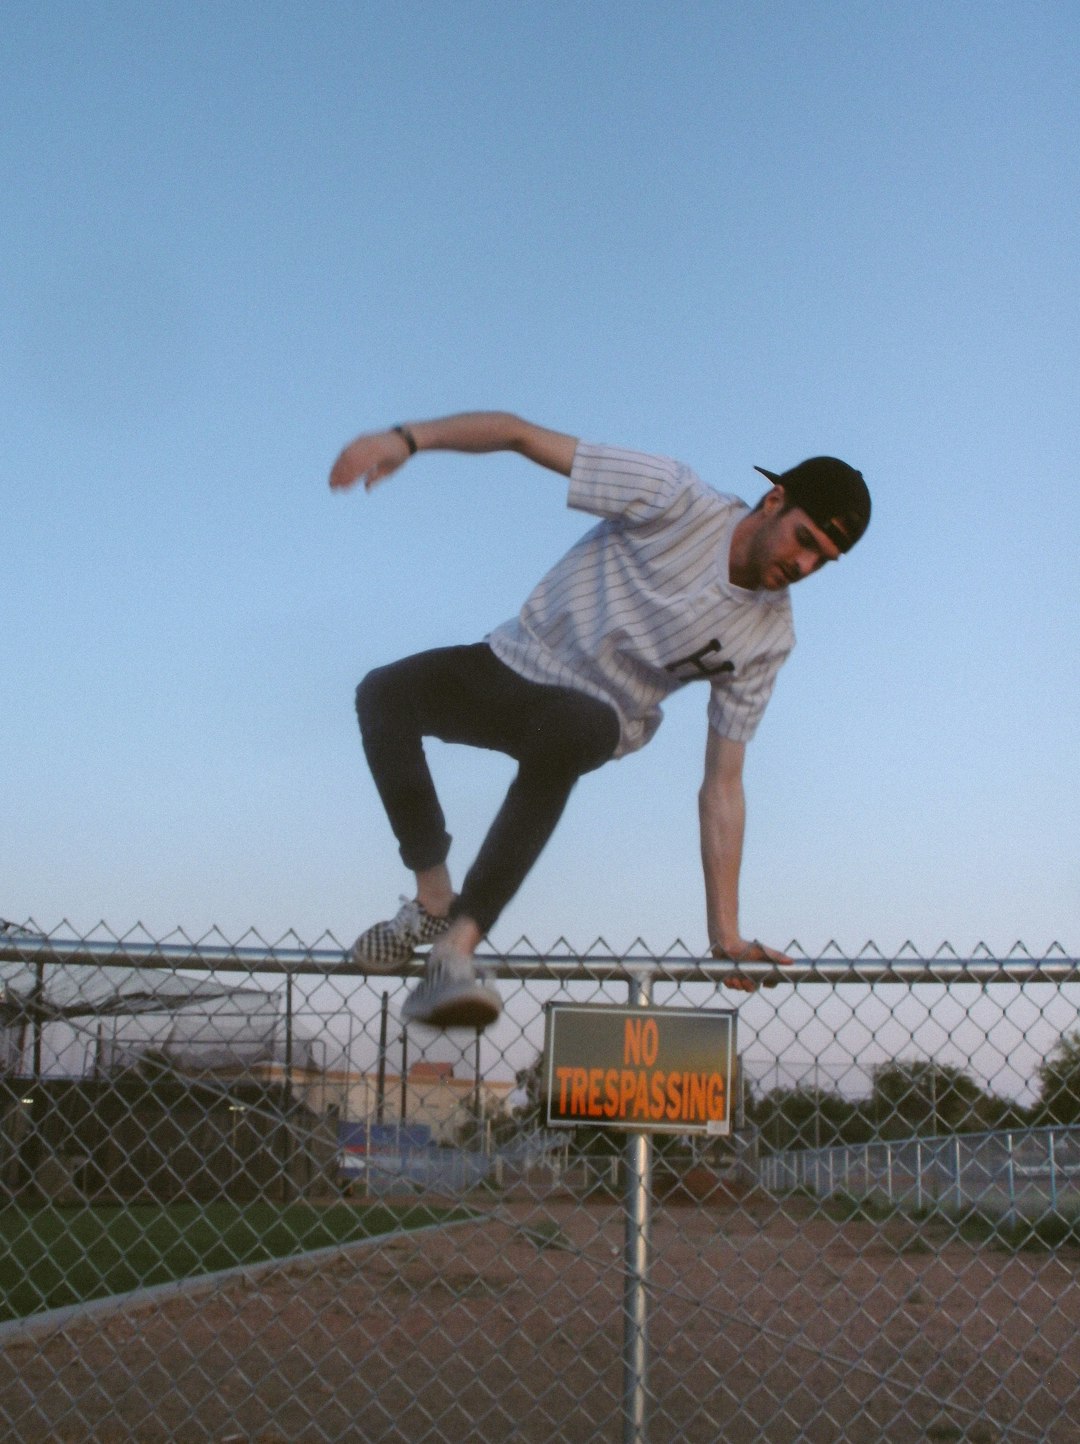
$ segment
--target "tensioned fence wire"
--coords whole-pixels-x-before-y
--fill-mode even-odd
[[[1079,1115],[1078,961],[1063,950],[882,955],[873,947],[739,969],[770,985],[750,996],[717,990],[730,969],[684,948],[532,947],[482,956],[504,994],[504,1018],[482,1038],[401,1027],[399,1005],[422,959],[394,979],[358,975],[338,940],[188,938],[39,929],[32,922],[0,933],[4,1078],[0,1214],[6,1321],[0,1340],[0,1416],[11,1439],[619,1439],[627,1435],[620,1353],[626,1222],[622,1185],[625,1137],[602,1127],[546,1130],[537,1093],[545,1006],[556,1001],[625,1004],[632,980],[648,975],[654,1006],[736,1007],[740,1062],[736,1127],[728,1139],[657,1136],[652,1162],[646,1406],[633,1438],[663,1440],[1075,1439],[1080,1406],[1078,1232],[1069,1191],[984,1213],[951,1192],[815,1188],[827,1148],[968,1148],[1070,1126],[1069,1106]],[[162,1272],[199,1280],[198,1295],[154,1293]],[[78,1314],[105,1294],[121,1300],[108,1315]]]

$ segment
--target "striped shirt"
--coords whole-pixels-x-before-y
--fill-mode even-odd
[[[611,704],[620,718],[621,735],[616,757],[635,751],[649,741],[662,721],[661,701],[691,680],[710,683],[709,723],[721,736],[747,742],[757,728],[781,665],[795,644],[788,591],[750,591],[734,585],[728,575],[733,530],[749,509],[744,501],[717,493],[680,462],[625,450],[578,443],[570,479],[568,506],[602,518],[537,585],[518,616],[494,630],[487,639],[499,659],[530,680],[575,688]]]

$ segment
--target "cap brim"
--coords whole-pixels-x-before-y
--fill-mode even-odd
[[[781,475],[770,471],[759,466],[754,466],[754,469],[764,476],[774,484],[782,484]]]

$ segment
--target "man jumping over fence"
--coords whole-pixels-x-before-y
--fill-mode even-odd
[[[871,501],[861,473],[833,457],[814,457],[780,474],[757,468],[773,485],[755,507],[711,489],[682,463],[582,441],[504,413],[467,413],[361,435],[342,450],[330,473],[331,488],[375,487],[419,451],[492,452],[510,450],[570,479],[568,505],[601,519],[536,586],[519,615],[476,644],[431,650],[372,671],[358,687],[356,702],[365,754],[406,867],[415,874],[416,891],[393,919],[372,926],[356,940],[351,955],[370,972],[396,972],[423,943],[432,943],[423,977],[404,1002],[403,1017],[436,1027],[484,1028],[500,1015],[500,997],[476,970],[474,951],[535,864],[580,775],[645,746],[662,721],[661,701],[690,681],[709,683],[708,732],[699,813],[709,942],[716,959],[789,963],[784,954],[742,936],[737,905],[746,809],[742,781],[745,749],[764,711],[780,667],[794,645],[788,587],[850,550],[869,524]],[[508,753],[519,771],[457,895],[446,862],[451,842],[422,748],[424,736]],[[748,991],[753,983],[734,973],[728,985]]]

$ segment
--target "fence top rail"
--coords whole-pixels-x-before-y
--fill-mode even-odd
[[[717,983],[737,972],[767,987],[774,984],[979,984],[1080,983],[1080,959],[1053,952],[1039,959],[1030,955],[923,958],[907,954],[892,958],[878,956],[800,958],[787,968],[761,963],[734,964],[680,953],[653,955],[633,949],[623,953],[578,953],[568,950],[549,952],[478,953],[477,961],[497,978],[553,982],[598,981],[647,976],[659,981]],[[65,939],[35,935],[0,935],[0,961],[29,965],[110,966],[287,975],[362,976],[366,974],[341,947],[259,943],[252,945],[194,941],[164,942],[116,939]],[[424,961],[418,956],[401,974],[419,976]]]
[[[790,1147],[769,1152],[768,1157],[779,1158],[795,1154],[804,1155],[810,1158],[823,1158],[831,1154],[858,1153],[870,1149],[892,1150],[894,1154],[918,1146],[933,1149],[946,1145],[954,1145],[958,1140],[969,1150],[988,1143],[1004,1143],[1008,1146],[1031,1139],[1046,1141],[1053,1139],[1080,1139],[1080,1124],[1052,1124],[1033,1127],[1007,1127],[969,1132],[958,1131],[949,1133],[913,1134],[895,1138],[877,1137],[856,1142],[837,1142],[820,1146]]]

